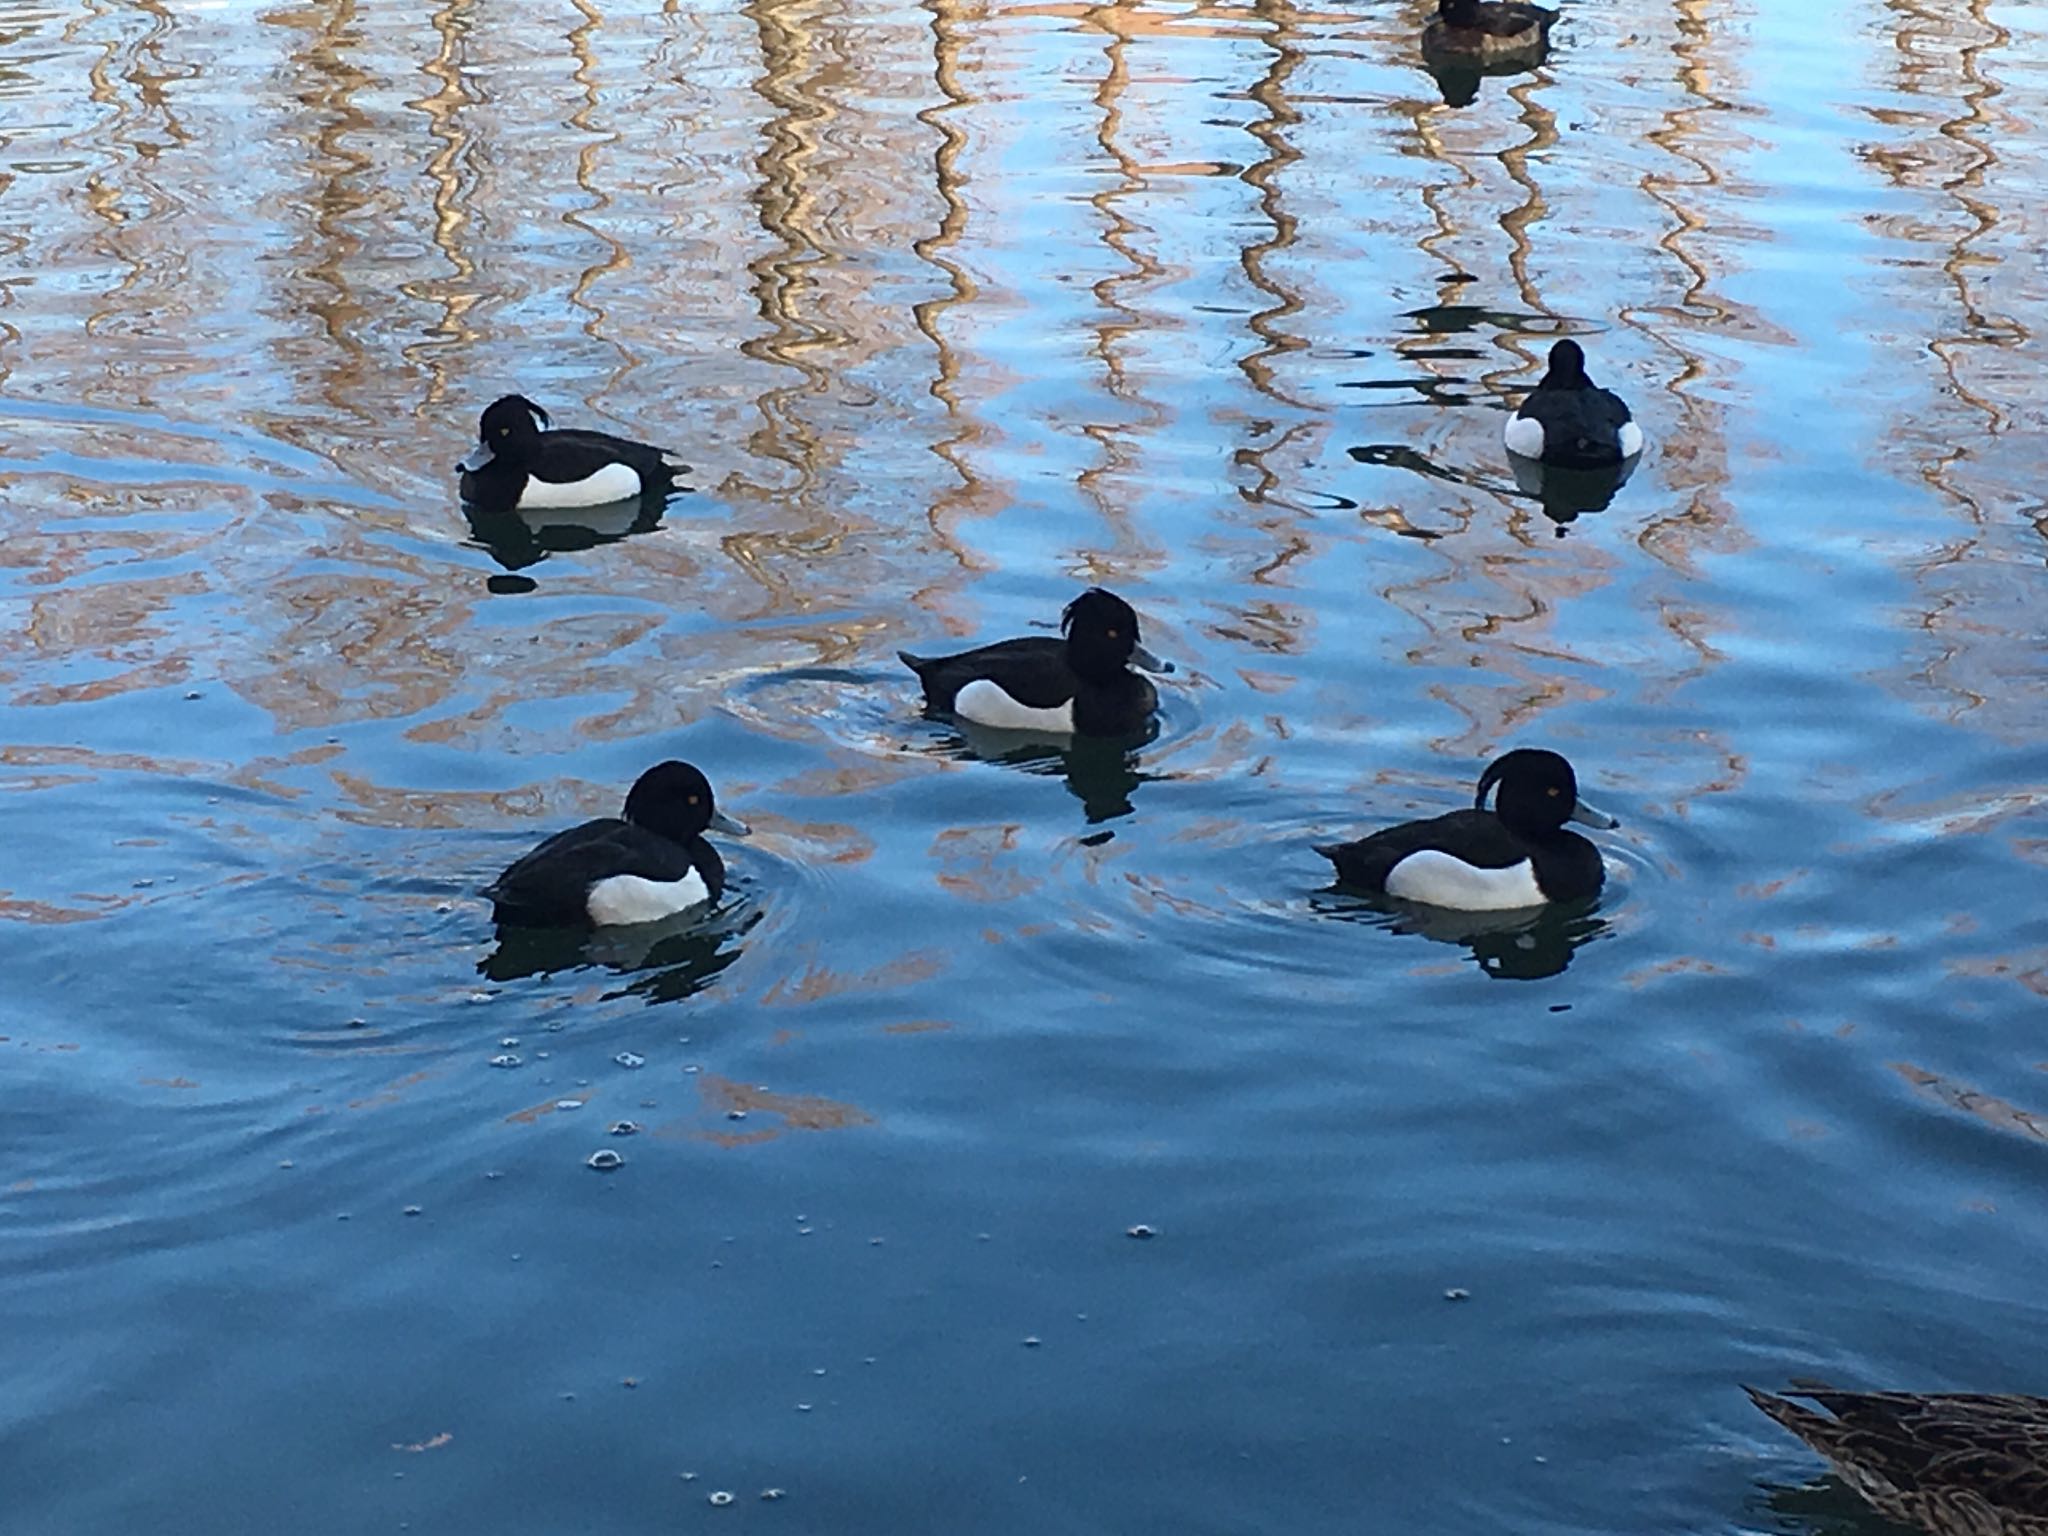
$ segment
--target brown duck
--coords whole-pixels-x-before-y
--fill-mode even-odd
[[[1885,1517],[1942,1536],[2048,1536],[2048,1399],[2016,1395],[1838,1391],[1820,1386],[1792,1393],[1819,1406],[1819,1413],[1781,1397],[1744,1387],[1759,1408],[1827,1459],[1844,1481]]]

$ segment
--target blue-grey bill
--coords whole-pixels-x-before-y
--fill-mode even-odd
[[[1141,670],[1154,674],[1165,675],[1173,673],[1175,669],[1172,663],[1163,660],[1143,645],[1138,645],[1133,648],[1131,663]]]
[[[494,454],[489,444],[480,441],[458,464],[458,468],[465,472],[473,472],[481,470],[493,462]]]
[[[710,829],[722,832],[732,836],[745,837],[751,835],[751,829],[744,823],[722,812],[714,811],[709,823]]]
[[[1569,820],[1603,830],[1612,830],[1619,827],[1620,823],[1617,818],[1579,799],[1575,804]]]

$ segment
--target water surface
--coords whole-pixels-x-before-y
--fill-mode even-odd
[[[0,4],[0,1020],[10,1114],[0,1135],[0,1454],[11,1532],[453,1529],[1564,1532],[1877,1530],[1736,1388],[1741,1380],[2048,1391],[2044,854],[2041,369],[2048,28],[2037,8],[1975,0],[1569,4],[1550,66],[1447,107],[1413,47],[1427,4],[897,6],[810,0],[631,8],[455,3],[410,7]],[[1460,804],[1489,755],[1523,742],[1565,750],[1620,829],[1602,901],[1519,932],[1458,932],[1333,893],[1311,842]],[[727,849],[736,887],[707,923],[575,948],[499,944],[475,889],[546,830],[612,809],[643,766],[692,758],[757,836]],[[917,706],[893,651],[1028,632],[1091,582],[1125,592],[1178,672],[1142,751],[991,759]],[[477,410],[504,390],[683,451],[691,489],[645,526],[474,528],[452,497]],[[1502,414],[1566,331],[1637,408],[1653,449],[1603,508],[1531,497],[1498,454]]]

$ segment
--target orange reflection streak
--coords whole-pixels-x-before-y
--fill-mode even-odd
[[[1872,114],[1887,127],[1922,130],[1863,150],[1896,189],[1923,195],[1933,210],[1927,217],[1887,219],[1879,226],[1895,239],[1936,247],[1948,294],[1934,303],[1927,348],[1940,366],[1936,393],[1898,423],[1920,478],[1963,517],[1965,530],[1918,561],[1912,574],[1923,590],[1919,666],[1910,681],[1943,697],[1946,713],[2027,740],[2037,733],[2042,688],[2034,643],[2038,544],[2017,545],[2009,513],[2019,511],[2044,532],[2034,455],[2016,449],[2018,416],[2041,409],[2038,376],[2016,354],[2032,337],[2022,319],[1996,308],[1990,296],[2000,283],[2016,284],[2013,257],[2033,261],[2042,235],[2028,214],[2039,202],[2028,168],[2003,163],[1993,143],[2002,128],[2009,136],[2019,127],[1996,105],[2004,91],[1988,68],[2012,43],[2012,34],[1992,19],[1984,0],[1938,7],[1916,0],[1887,0],[1894,22],[1891,86],[1903,96],[1934,99],[1936,115],[1896,110]],[[1890,263],[1901,275],[1928,269],[1924,261]]]
[[[368,312],[352,291],[346,273],[365,243],[354,233],[350,222],[372,202],[360,179],[375,167],[373,156],[350,147],[348,140],[368,133],[371,120],[354,104],[354,94],[373,82],[371,75],[351,62],[347,51],[361,43],[353,0],[333,0],[296,10],[266,12],[265,21],[303,34],[303,46],[290,52],[289,63],[301,78],[292,96],[313,118],[310,130],[292,137],[309,143],[315,153],[311,184],[303,198],[290,200],[289,215],[311,210],[312,229],[297,242],[293,254],[305,258],[294,272],[317,286],[292,304],[316,316],[328,346],[317,353],[321,397],[338,410],[350,411],[349,397],[364,378],[367,353],[356,329]]]
[[[934,181],[943,209],[937,230],[913,243],[915,253],[942,273],[950,292],[912,307],[913,322],[934,347],[936,371],[928,392],[944,406],[952,434],[933,443],[930,451],[950,468],[958,484],[939,490],[927,507],[927,521],[937,539],[966,572],[983,572],[994,568],[959,540],[953,529],[960,518],[993,516],[1004,503],[999,489],[984,484],[970,462],[971,452],[1000,438],[982,418],[962,412],[959,392],[960,362],[941,323],[949,309],[974,303],[979,291],[967,268],[949,254],[962,240],[970,218],[960,163],[969,135],[951,119],[973,101],[959,80],[962,11],[956,0],[921,0],[930,17],[934,83],[944,100],[918,112],[918,120],[941,136],[933,154]],[[986,14],[978,7],[965,12],[965,19],[982,20]]]
[[[410,99],[405,105],[427,116],[427,132],[437,146],[423,168],[433,185],[431,241],[451,269],[449,277],[406,282],[400,286],[405,296],[439,307],[440,315],[427,326],[429,340],[406,342],[401,351],[407,361],[424,369],[427,379],[423,405],[437,405],[449,396],[450,353],[476,338],[465,317],[477,301],[475,265],[462,246],[462,234],[469,221],[461,166],[470,145],[459,116],[471,99],[461,79],[460,49],[474,0],[450,0],[432,13],[428,21],[436,36],[436,54],[418,68],[437,87],[432,95]]]
[[[1746,147],[1748,140],[1731,128],[1731,92],[1715,82],[1735,71],[1728,55],[1739,32],[1724,25],[1713,0],[1673,0],[1677,27],[1670,47],[1687,104],[1665,110],[1647,139],[1691,173],[1685,180],[1657,170],[1644,173],[1639,184],[1671,221],[1656,243],[1688,276],[1680,306],[1644,306],[1625,311],[1621,319],[1674,355],[1677,369],[1665,388],[1671,411],[1657,447],[1659,472],[1687,501],[1682,510],[1651,520],[1636,537],[1640,548],[1681,575],[1696,575],[1695,553],[1702,545],[1722,552],[1746,545],[1729,504],[1725,412],[1694,386],[1707,377],[1710,368],[1702,352],[1685,339],[1694,326],[1788,345],[1791,339],[1754,313],[1718,295],[1703,239],[1714,218],[1697,205],[1726,193],[1727,181],[1714,155]],[[1665,695],[1719,663],[1721,654],[1712,641],[1713,620],[1672,592],[1656,596],[1663,627],[1698,658],[1693,666],[1659,684]]]
[[[1125,215],[1120,204],[1149,189],[1142,164],[1119,144],[1123,121],[1121,100],[1130,82],[1128,53],[1132,34],[1131,21],[1142,13],[1135,0],[1120,0],[1116,4],[1092,6],[1085,14],[1085,25],[1109,36],[1103,52],[1106,69],[1092,100],[1101,109],[1095,140],[1117,173],[1117,181],[1087,199],[1103,219],[1102,241],[1130,271],[1106,275],[1091,285],[1091,292],[1107,315],[1095,327],[1094,355],[1103,363],[1103,382],[1112,399],[1139,412],[1136,423],[1084,422],[1080,430],[1101,450],[1101,461],[1077,474],[1075,483],[1114,532],[1122,551],[1115,557],[1083,554],[1083,574],[1090,582],[1115,580],[1137,565],[1155,568],[1164,562],[1162,551],[1143,551],[1140,539],[1114,493],[1113,483],[1138,461],[1130,443],[1133,426],[1147,433],[1165,424],[1168,414],[1131,382],[1119,343],[1143,328],[1143,316],[1123,301],[1121,291],[1126,283],[1156,283],[1167,270],[1133,240],[1143,227]]]
[[[590,295],[600,277],[625,270],[631,265],[625,245],[590,221],[589,216],[610,208],[612,199],[597,183],[598,158],[606,146],[619,142],[620,134],[599,131],[592,123],[600,103],[593,38],[602,25],[602,16],[591,0],[570,0],[586,21],[567,35],[578,65],[572,77],[583,90],[584,102],[568,120],[570,126],[591,138],[577,151],[575,182],[593,200],[586,208],[565,213],[562,221],[606,246],[606,256],[582,270],[567,300],[589,314],[582,330],[592,338],[605,341],[620,355],[620,364],[602,386],[584,397],[596,409],[602,396],[625,379],[639,362],[623,341],[604,333],[605,311]]]
[[[825,394],[831,387],[831,371],[810,355],[835,340],[826,329],[802,316],[811,286],[808,267],[825,258],[825,249],[812,230],[815,201],[808,170],[819,151],[818,125],[830,116],[830,105],[809,93],[817,68],[813,40],[799,0],[751,0],[741,11],[756,26],[763,68],[751,88],[776,111],[761,129],[766,143],[753,162],[760,179],[749,197],[763,229],[780,242],[780,247],[748,262],[760,318],[773,327],[770,336],[750,338],[740,345],[746,355],[798,372],[803,382],[762,392],[756,403],[763,427],[749,438],[749,450],[783,464],[796,473],[796,499],[805,501],[817,485],[819,440],[793,406],[803,394]],[[757,564],[753,574],[766,580]]]
[[[1266,115],[1245,127],[1265,153],[1239,175],[1258,194],[1259,208],[1273,231],[1267,239],[1243,247],[1239,262],[1251,286],[1275,301],[1246,322],[1261,343],[1260,349],[1238,360],[1238,366],[1259,392],[1300,410],[1309,408],[1277,387],[1272,361],[1278,357],[1307,348],[1307,340],[1287,330],[1283,324],[1305,308],[1302,299],[1267,271],[1267,259],[1294,246],[1299,222],[1285,207],[1279,180],[1287,168],[1301,160],[1303,154],[1289,143],[1285,130],[1302,123],[1302,115],[1287,98],[1286,84],[1302,60],[1295,36],[1298,16],[1290,0],[1256,0],[1255,12],[1271,25],[1262,38],[1272,55],[1265,72],[1247,93]]]

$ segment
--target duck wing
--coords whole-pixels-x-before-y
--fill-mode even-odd
[[[1530,858],[1530,850],[1504,826],[1493,812],[1468,808],[1426,820],[1400,824],[1347,843],[1316,846],[1314,850],[1332,861],[1341,882],[1374,890],[1384,890],[1386,878],[1396,864],[1413,853],[1431,849],[1448,853],[1477,869],[1507,869]]]
[[[1019,703],[1033,709],[1053,709],[1076,697],[1080,684],[1067,664],[1065,640],[1048,636],[1013,639],[948,656],[922,657],[899,651],[899,658],[920,677],[929,707],[950,711],[960,690],[971,682],[988,679]]]
[[[590,429],[559,429],[543,434],[542,447],[528,473],[548,483],[574,483],[585,479],[613,463],[624,463],[644,473],[680,473],[689,467],[667,450]]]
[[[1610,390],[1595,388],[1540,390],[1529,395],[1516,414],[1540,422],[1544,430],[1544,461],[1568,466],[1592,466],[1620,462],[1620,429],[1633,418],[1626,404]]]
[[[1481,29],[1497,37],[1517,37],[1536,27],[1545,37],[1559,14],[1554,10],[1509,0],[1509,3],[1481,7]]]
[[[602,818],[556,833],[508,867],[481,893],[494,901],[497,920],[548,924],[586,920],[585,898],[592,884],[622,874],[667,883],[685,878],[697,863],[690,848],[618,818]]]

